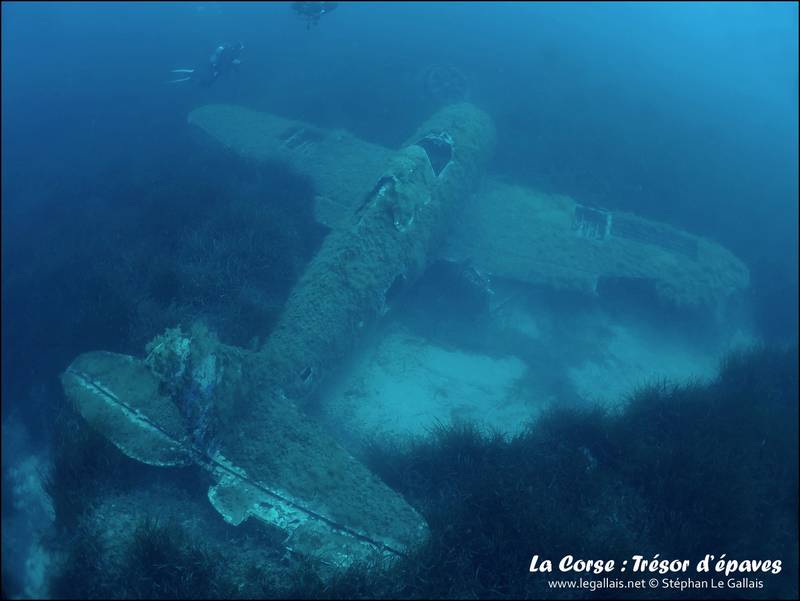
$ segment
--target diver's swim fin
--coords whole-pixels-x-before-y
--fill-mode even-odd
[[[170,73],[179,74],[190,74],[186,77],[168,81],[167,83],[179,83],[191,80],[191,76],[195,71],[195,69],[173,69]]]

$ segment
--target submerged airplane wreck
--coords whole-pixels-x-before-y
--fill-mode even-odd
[[[281,533],[286,548],[336,569],[359,561],[377,561],[402,555],[426,541],[427,525],[420,514],[351,455],[327,429],[304,412],[303,401],[319,390],[386,312],[399,291],[413,284],[434,260],[469,261],[479,273],[534,284],[597,293],[599,282],[612,278],[650,279],[660,297],[677,305],[717,307],[748,285],[748,270],[737,258],[716,243],[638,216],[583,206],[566,197],[549,196],[492,179],[484,173],[496,138],[490,116],[465,102],[444,108],[431,117],[396,151],[357,139],[346,131],[332,131],[235,106],[211,105],[194,110],[187,120],[206,139],[252,161],[283,161],[313,182],[316,190],[315,217],[332,229],[292,292],[276,326],[259,350],[249,351],[225,345],[200,325],[186,333],[177,327],[153,339],[142,358],[99,351],[79,355],[61,376],[64,390],[84,419],[130,458],[155,466],[199,465],[211,480],[207,499],[227,523],[237,526],[252,518]]]

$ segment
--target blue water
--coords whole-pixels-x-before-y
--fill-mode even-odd
[[[2,4],[2,372],[3,420],[13,414],[40,444],[46,443],[52,405],[59,397],[58,374],[76,354],[97,348],[140,353],[128,328],[129,307],[103,286],[69,287],[98,252],[89,240],[102,238],[103,226],[92,220],[99,209],[131,241],[158,240],[158,248],[168,252],[170,232],[191,222],[192,213],[225,201],[216,191],[230,184],[227,172],[208,172],[185,118],[191,109],[209,103],[230,103],[349,132],[375,143],[396,148],[440,103],[425,85],[425,70],[444,65],[460,74],[468,90],[467,98],[491,115],[498,129],[498,144],[489,170],[511,181],[668,223],[720,242],[750,267],[752,282],[745,299],[756,336],[769,343],[798,342],[798,11],[796,3],[343,3],[310,28],[284,3],[24,3]],[[297,264],[271,289],[277,306],[321,238],[308,217],[311,192],[280,174],[270,174],[272,214],[288,223],[301,241],[291,243]],[[167,83],[173,70],[203,63],[219,43],[240,40],[245,46],[240,69],[209,87]]]

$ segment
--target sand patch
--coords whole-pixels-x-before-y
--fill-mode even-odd
[[[521,431],[525,425],[541,408],[521,391],[527,370],[526,364],[519,358],[512,356],[497,358],[431,344],[398,326],[374,346],[357,359],[352,369],[333,386],[326,398],[325,412],[328,419],[351,434],[361,437],[366,434],[385,436],[423,434],[438,423],[474,422],[484,429],[513,433]]]

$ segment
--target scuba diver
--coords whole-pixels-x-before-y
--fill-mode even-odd
[[[245,46],[240,42],[233,43],[225,43],[218,46],[207,62],[199,67],[192,69],[173,69],[172,73],[185,75],[168,83],[179,83],[189,81],[193,81],[204,86],[209,86],[215,82],[220,76],[228,74],[241,64],[240,56]]]
[[[307,21],[306,29],[310,29],[312,25],[317,26],[322,15],[330,12],[336,9],[338,2],[315,2],[305,1],[303,2],[292,2],[292,8],[299,16]]]

